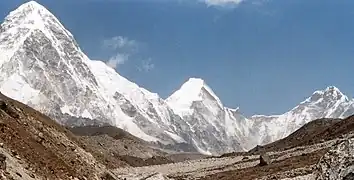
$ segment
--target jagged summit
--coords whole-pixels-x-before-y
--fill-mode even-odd
[[[0,55],[0,63],[4,63],[11,59],[15,52],[20,50],[26,42],[36,40],[38,41],[38,36],[47,39],[57,49],[61,50],[64,46],[73,45],[75,49],[72,49],[71,52],[77,51],[81,51],[73,37],[73,35],[68,31],[64,27],[56,17],[48,10],[43,6],[39,4],[35,1],[29,1],[11,12],[6,16],[4,21],[1,25],[0,30],[0,50],[3,50]],[[81,56],[86,56],[81,53],[80,57]]]
[[[302,103],[316,102],[321,101],[326,101],[331,102],[335,101],[348,102],[349,100],[349,98],[340,91],[339,88],[338,88],[334,86],[329,86],[324,89],[315,91],[312,95],[303,102]]]
[[[166,100],[169,105],[174,109],[175,113],[179,114],[183,116],[185,113],[189,112],[193,102],[203,101],[203,100],[207,99],[215,101],[219,106],[219,107],[223,108],[223,106],[220,100],[215,94],[211,88],[207,85],[203,79],[199,78],[189,78],[181,87],[181,88],[174,93],[169,97]]]
[[[349,100],[348,97],[343,94],[337,87],[333,86],[331,86],[327,87],[324,91],[323,96],[326,97],[331,97],[336,100],[340,100],[347,101]]]
[[[38,97],[44,93],[53,97],[55,93],[58,95],[57,100],[63,102],[67,98],[62,94],[78,94],[77,90],[96,86],[97,83],[89,69],[84,62],[88,62],[88,57],[81,51],[70,32],[68,32],[54,15],[41,5],[34,1],[29,1],[11,12],[6,16],[5,21],[1,24],[0,39],[0,64],[2,67],[0,71],[1,76],[0,81],[0,90],[10,97],[25,103],[35,101],[44,101],[44,97]],[[59,82],[61,82],[61,86],[53,86]],[[43,88],[42,85],[48,83],[48,87]],[[38,77],[42,77],[42,81],[38,82]],[[74,84],[80,87],[73,87]],[[23,91],[28,93],[18,93]],[[46,88],[47,92],[44,92]]]
[[[33,0],[26,2],[19,6],[16,10],[20,11],[26,9],[37,10],[41,10],[45,9],[46,11],[46,8],[37,2]]]
[[[62,29],[66,29],[64,27],[54,15],[47,9],[46,8],[35,1],[30,1],[21,5],[16,9],[12,11],[6,16],[3,25],[2,23],[2,28],[16,28],[17,26],[21,26],[22,28],[39,29],[43,30],[44,26],[47,25],[55,25],[53,24],[59,25]]]

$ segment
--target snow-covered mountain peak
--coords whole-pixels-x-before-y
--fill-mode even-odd
[[[155,94],[141,88],[134,83],[121,76],[114,70],[101,61],[92,61],[83,53],[72,35],[49,10],[33,0],[22,5],[10,13],[1,25],[0,32],[0,91],[10,97],[26,104],[52,117],[64,124],[72,122],[71,118],[66,118],[67,116],[78,118],[84,117],[115,125],[147,141],[155,141],[159,140],[164,143],[171,143],[175,139],[183,139],[176,134],[176,128],[172,129],[172,123],[175,117],[165,102]],[[86,124],[86,120],[78,120],[72,124],[79,125]]]
[[[206,99],[206,98],[213,101],[217,103],[220,108],[224,108],[220,100],[215,94],[211,88],[207,85],[203,79],[197,78],[189,78],[181,87],[181,88],[174,93],[169,97],[165,100],[172,108],[175,112],[176,113],[182,116],[186,115],[191,113],[191,107],[194,102],[200,102]]]
[[[329,102],[338,102],[336,101],[343,102],[348,102],[349,100],[349,98],[340,91],[337,87],[333,86],[329,86],[323,90],[319,90],[315,91],[312,95],[303,102],[301,103],[309,103],[324,102],[322,101]]]
[[[74,44],[75,48],[80,51],[78,46],[71,33],[67,31],[57,18],[48,10],[43,6],[34,1],[29,1],[11,12],[6,16],[4,21],[1,25],[0,30],[0,48],[7,51],[1,53],[0,58],[3,64],[5,59],[10,59],[16,51],[18,51],[25,41],[30,38],[39,33],[43,34],[45,37],[53,43],[53,45],[58,47],[68,45],[64,43],[70,43]],[[66,42],[62,42],[65,40]]]
[[[248,129],[250,121],[249,121],[239,112],[239,108],[233,109],[224,107],[219,98],[215,94],[211,88],[207,85],[203,79],[197,78],[190,78],[181,86],[182,87],[165,100],[175,113],[182,117],[189,127],[183,131],[187,131],[190,129],[193,144],[200,152],[206,154],[233,151],[240,151],[245,149],[246,144],[250,144],[254,140],[244,141],[244,137],[251,136],[252,132],[253,131]],[[240,146],[241,142],[245,146]]]
[[[336,100],[343,100],[348,101],[348,97],[343,94],[337,87],[333,86],[331,86],[327,87],[324,91],[324,97],[328,97],[333,99]]]
[[[29,11],[27,10],[34,11],[38,10],[41,11],[48,11],[45,7],[33,0],[26,2],[19,6],[16,10],[11,12],[10,14],[13,13],[23,11]]]
[[[58,19],[48,10],[43,6],[34,1],[30,1],[24,4],[23,4],[16,9],[9,13],[9,15],[5,17],[5,20],[3,24],[2,23],[2,28],[12,28],[20,26],[23,28],[39,29],[43,29],[44,24],[51,24],[55,23],[60,24],[61,28],[65,29],[60,23]]]
[[[299,128],[305,124],[311,121],[316,119],[327,118],[346,118],[354,113],[354,101],[350,99],[340,91],[336,86],[330,86],[324,89],[315,91],[312,95],[295,107],[289,111],[283,114],[274,116],[252,116],[251,118],[254,122],[252,129],[257,129],[256,132],[259,132],[258,138],[258,144],[266,144],[277,140],[285,137]]]

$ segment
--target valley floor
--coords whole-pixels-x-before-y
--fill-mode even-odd
[[[336,139],[308,146],[297,147],[283,151],[269,152],[267,153],[271,159],[272,163],[265,166],[258,166],[260,155],[247,153],[243,155],[229,157],[217,158],[218,157],[169,164],[132,168],[124,168],[116,169],[112,172],[119,178],[130,180],[138,180],[145,179],[149,180],[178,179],[231,179],[240,179],[244,180],[257,179],[315,179],[313,172],[315,166],[321,158],[327,151],[331,147],[342,139]]]

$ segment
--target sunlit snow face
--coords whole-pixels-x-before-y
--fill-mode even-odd
[[[323,93],[324,92],[319,91],[317,91],[311,96],[310,101],[315,102],[313,101],[318,101],[321,97],[322,99]]]

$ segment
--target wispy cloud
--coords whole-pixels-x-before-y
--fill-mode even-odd
[[[148,58],[141,61],[137,60],[142,58],[141,55],[142,55],[144,50],[145,44],[136,40],[133,40],[126,37],[120,36],[116,36],[109,38],[102,41],[102,46],[107,53],[111,54],[107,61],[105,61],[107,65],[115,69],[119,68],[122,65],[128,62],[132,63],[136,63],[137,67],[137,70],[141,72],[148,72],[154,69],[155,68],[155,64],[153,63],[151,58]]]
[[[129,56],[128,54],[123,54],[117,53],[116,55],[111,57],[111,58],[105,63],[109,66],[115,69],[120,65],[125,63],[128,60]]]
[[[239,4],[245,0],[199,0],[205,3],[209,6],[234,6]]]
[[[135,54],[138,50],[139,46],[140,46],[138,41],[129,39],[129,38],[121,36],[117,36],[107,39],[103,40],[102,45],[102,47],[113,55],[106,62],[107,65],[115,69],[120,65],[121,65],[127,62],[132,54]]]
[[[155,64],[152,63],[152,59],[150,57],[149,59],[143,60],[141,66],[138,67],[138,70],[141,71],[148,72],[154,69],[155,68]]]
[[[198,1],[203,3],[207,5],[207,6],[220,7],[227,8],[231,8],[231,9],[240,5],[240,4],[244,4],[246,3],[254,5],[262,5],[267,2],[272,1],[270,0],[198,0]]]
[[[123,49],[130,48],[131,50],[134,49],[138,48],[139,44],[137,41],[128,39],[128,38],[121,36],[116,36],[109,39],[104,40],[103,42],[103,46],[107,48],[116,49]]]

